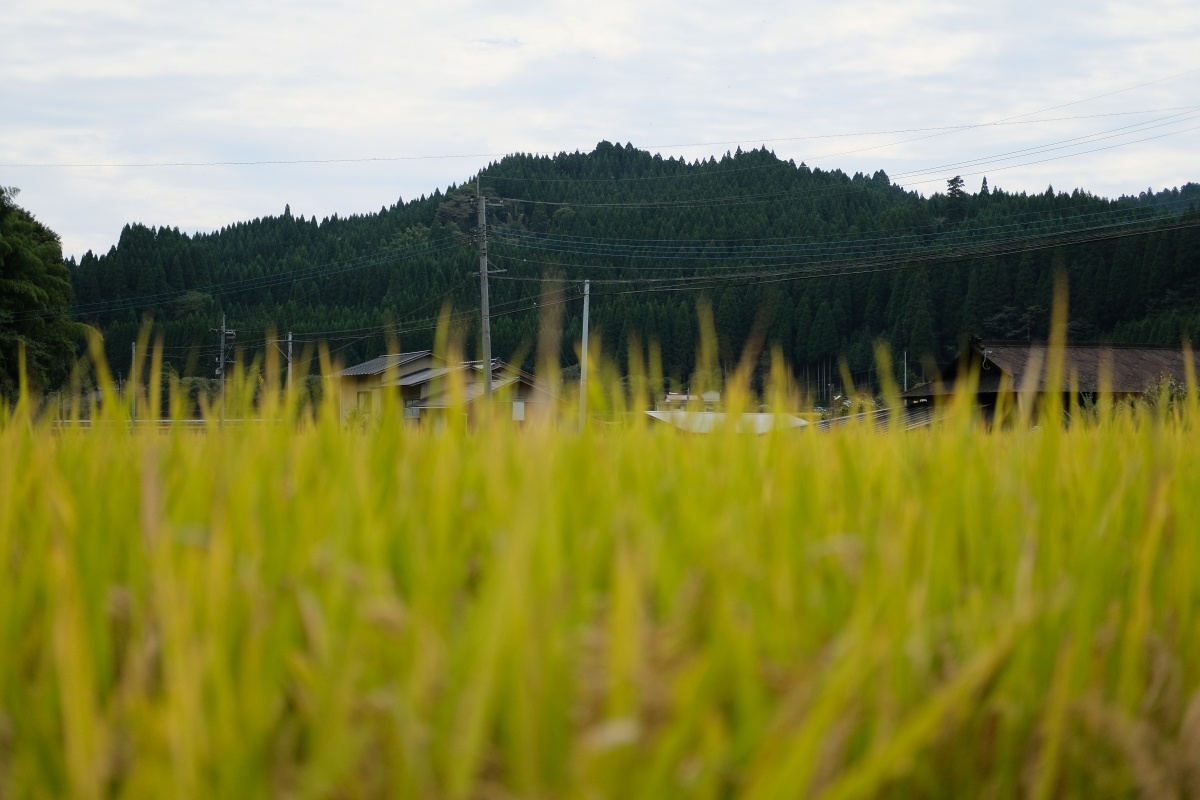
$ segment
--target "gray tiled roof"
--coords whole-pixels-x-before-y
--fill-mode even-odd
[[[431,351],[427,350],[405,353],[384,355],[360,364],[347,368],[334,374],[339,377],[361,376],[382,374],[390,369],[395,369],[423,357],[430,355]]]

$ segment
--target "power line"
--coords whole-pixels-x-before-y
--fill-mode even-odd
[[[1187,221],[1164,226],[1123,231],[1117,226],[1103,226],[1079,235],[1067,237],[1016,238],[996,243],[988,249],[925,253],[917,258],[898,259],[888,258],[863,259],[820,265],[803,264],[781,265],[751,272],[730,272],[718,275],[639,280],[635,279],[590,279],[592,283],[614,287],[592,294],[597,297],[669,292],[692,292],[721,287],[747,285],[766,285],[783,282],[894,272],[920,268],[936,263],[945,263],[1062,247],[1200,227],[1200,221]],[[512,315],[568,303],[580,297],[579,279],[550,277],[524,279],[498,276],[499,280],[553,283],[563,286],[563,291],[558,298],[548,301],[535,294],[496,305],[491,313],[492,318]],[[445,316],[399,325],[380,325],[367,334],[353,337],[345,344],[329,352],[336,353],[374,335],[400,335],[434,330],[443,324],[457,325],[470,324],[478,313],[478,309],[467,309]],[[298,339],[302,342],[339,341],[338,337]]]
[[[406,324],[410,318],[433,305],[443,302],[459,289],[471,281],[470,276],[453,285],[441,294],[426,302],[406,312],[395,323],[383,323],[382,327],[387,327]],[[349,329],[339,329],[331,331],[301,331],[298,335],[306,338],[299,338],[295,341],[317,341],[313,337],[318,337],[325,333],[349,333],[363,331],[373,332],[380,329],[380,325]]]
[[[644,287],[604,292],[597,296],[610,296],[667,292],[693,292],[725,286],[764,285],[834,277],[848,277],[881,273],[897,272],[927,266],[929,261],[890,263],[861,266],[836,272],[791,272],[740,276],[733,280],[719,282],[691,283],[663,286]],[[1031,245],[992,254],[998,255],[1060,247],[1062,242],[1043,245]],[[1094,238],[1086,241],[1096,241],[1141,235],[1136,232]],[[1181,227],[1193,228],[1200,227],[1199,223]],[[943,261],[950,261],[959,259],[937,259]]]
[[[754,284],[768,284],[829,277],[838,277],[909,270],[923,267],[933,263],[959,261],[977,257],[991,257],[1033,250],[1041,250],[1162,232],[1200,227],[1200,222],[1189,222],[1149,230],[1097,232],[1090,236],[1050,241],[1033,240],[1015,241],[985,254],[953,253],[936,253],[924,258],[897,262],[889,259],[867,260],[845,263],[819,272],[805,267],[789,270],[777,270],[712,277],[690,282],[677,280],[674,284],[639,285],[637,281],[599,281],[592,279],[593,283],[634,285],[638,288],[592,292],[597,297],[662,292],[699,291],[718,287]],[[528,298],[516,306],[492,312],[493,317],[510,315],[566,303],[579,298],[578,279],[554,278],[530,279],[537,283],[556,283],[564,286],[563,297],[550,301],[528,302]],[[452,316],[451,324],[471,321],[479,310],[468,310]],[[426,325],[400,330],[396,333],[416,332],[436,329],[440,322],[432,320]]]
[[[1200,67],[1158,79],[1058,105],[995,120],[970,127],[983,127],[1005,123],[1023,118],[1109,97],[1194,74],[1200,71]],[[748,140],[684,144],[685,145],[651,145],[646,149],[670,149],[686,147],[744,144],[761,140],[755,139]],[[789,141],[789,139],[768,139],[767,141]]]
[[[276,166],[381,163],[432,160],[448,160],[474,158],[502,158],[514,155],[527,155],[537,157],[552,157],[571,152],[566,150],[536,151],[511,150],[502,152],[425,155],[285,159],[135,162],[78,162],[0,163],[0,168],[29,169],[117,169],[235,167],[240,166]],[[1021,125],[1032,125],[1191,110],[1200,106],[1176,106],[1164,108],[1028,120],[1015,119],[978,123],[821,134],[787,137],[777,137],[671,145],[648,145],[641,149],[649,150],[676,149],[703,146],[718,146],[762,144],[919,133],[932,133],[939,135],[988,128]],[[661,175],[617,178],[541,178],[496,176],[508,181],[545,182],[568,180],[575,182],[599,182],[655,180],[699,177],[694,175]],[[920,137],[861,149],[809,157],[826,158],[894,146],[932,137]],[[737,168],[741,171],[761,169],[761,166]],[[484,180],[494,177],[483,173]]]
[[[858,138],[872,136],[924,132],[952,133],[983,128],[1019,125],[1027,125],[1145,114],[1197,110],[1200,106],[1179,106],[1170,108],[1053,118],[1042,120],[1004,121],[952,126],[941,126],[852,133],[841,133],[794,137],[751,140],[763,144],[781,142],[841,138]],[[605,183],[691,179],[772,168],[779,164],[769,164],[738,167],[723,167],[719,173],[695,172],[646,176],[611,176],[603,178],[583,178],[565,174],[548,178],[482,174],[485,180],[539,183]],[[885,148],[923,140],[929,137],[910,139],[841,152],[804,157],[815,159],[821,159]],[[714,142],[709,144],[717,145],[752,143],[747,141],[733,142]],[[650,150],[658,146],[653,145],[643,149]],[[686,167],[686,162],[676,162]],[[541,154],[531,154],[536,156],[547,157]]]
[[[978,165],[985,162],[1005,160],[1016,156],[1038,154],[1067,148],[1077,144],[1097,142],[1128,135],[1134,129],[1140,128],[1139,133],[1146,130],[1151,130],[1197,118],[1191,111],[1153,120],[1120,127],[1098,133],[1062,140],[1045,145],[1039,145],[981,158],[973,159],[930,167],[920,170],[921,173],[954,170],[962,167]],[[899,173],[901,177],[909,173]]]
[[[287,165],[390,162],[505,157],[522,151],[510,151],[506,153],[494,152],[431,155],[312,159],[267,159],[257,160],[140,162],[118,163],[13,163],[0,164],[3,168],[140,168]],[[757,142],[781,142],[825,138],[831,138],[940,130],[946,133],[1006,124],[1029,117],[1113,96],[1200,72],[1197,68],[1150,81],[1074,101],[987,122],[969,125],[906,129],[884,132],[848,133],[762,139],[756,138],[715,142],[702,142],[648,145],[646,149],[667,150],[706,146],[742,145]],[[531,155],[555,154],[562,151],[532,151]],[[1059,120],[1030,120],[1031,124]]]
[[[879,255],[912,254],[904,249],[886,249],[887,243],[911,241],[917,238],[911,235],[877,237],[867,240],[840,240],[809,241],[781,239],[789,249],[780,252],[776,258],[793,258],[804,253],[833,254],[845,259],[846,255],[869,253]],[[363,332],[359,339],[369,337],[381,332],[409,330],[405,318],[409,318],[437,302],[443,301],[470,280],[468,278],[453,285],[442,294],[409,311],[399,323],[369,326],[358,329],[345,329],[310,331],[301,331],[298,341],[313,342],[330,333]],[[671,255],[664,255],[651,249],[648,253],[613,252],[609,251],[590,251],[576,247],[539,247],[539,240],[516,240],[509,238],[509,244],[519,247],[535,247],[550,252],[579,255],[605,255],[609,257],[634,258],[672,259]],[[1126,215],[1131,211],[1119,208],[1067,217],[1051,217],[1049,222],[1059,225],[1099,217]],[[602,270],[623,269],[634,269],[634,267],[622,267],[609,264],[599,265],[581,265],[541,259],[533,259],[532,263],[548,266],[570,267],[574,269]],[[1027,223],[1006,223],[980,229],[966,229],[960,233],[977,235],[989,230],[1007,230],[1029,226]],[[144,306],[161,299],[160,294],[127,298],[120,304],[129,307]],[[1182,200],[1154,205],[1133,211],[1145,211],[1149,216],[1177,204],[1183,204]],[[749,252],[732,253],[723,260],[744,260],[749,257],[762,258],[762,253],[751,247]],[[989,240],[965,241],[951,240],[940,242],[943,249],[953,245],[970,246],[986,245]],[[706,260],[707,256],[701,251],[681,254],[678,260]],[[678,266],[649,266],[643,265],[635,269],[675,270],[686,269]],[[245,282],[234,282],[229,284],[229,291],[253,289]],[[292,282],[305,277],[305,273],[284,275],[280,282]],[[541,278],[523,278],[519,276],[498,277],[510,281],[528,281]],[[508,255],[498,254],[498,258],[503,259],[510,264],[517,264],[517,259]],[[691,271],[699,269],[724,269],[727,276],[729,267],[704,267],[690,266]],[[382,255],[395,255],[397,251],[384,251],[363,258],[373,258]],[[436,326],[437,320],[432,318],[420,331]],[[172,345],[180,351],[191,351],[195,348],[182,345]],[[1139,219],[1129,219],[1118,224],[1128,225],[1140,223]],[[992,245],[1009,241],[1029,241],[1025,239],[1005,240],[991,240]],[[663,281],[670,278],[639,278],[643,281]],[[742,269],[748,266],[755,270],[768,265],[743,265]],[[346,264],[359,264],[362,258],[349,260]],[[1061,230],[1049,232],[1061,235],[1073,232]],[[624,240],[606,240],[620,245]],[[734,242],[745,240],[719,240],[723,243]],[[360,264],[353,269],[358,269],[371,264]],[[606,283],[606,279],[600,278],[595,283]],[[629,277],[617,282],[630,283]],[[949,231],[951,237],[961,231]],[[847,249],[847,245],[855,246],[859,249]],[[530,259],[521,259],[522,263],[529,263]],[[691,240],[677,240],[690,244]],[[1033,216],[1035,212],[1029,212],[1027,216]],[[325,265],[313,269],[324,269]],[[841,245],[840,250],[835,245]]]
[[[611,176],[607,178],[573,178],[567,175],[545,178],[498,175],[486,175],[483,177],[497,182],[506,181],[554,183],[620,183],[636,181],[692,179],[726,175],[732,173],[777,168],[780,163],[750,165],[742,167],[731,167],[721,162],[700,162],[700,166],[716,165],[720,168],[712,172],[694,172],[649,176]],[[912,132],[931,130],[940,132],[934,134],[835,152],[802,156],[802,161],[822,161],[837,157],[884,149],[946,135],[948,133],[991,127],[1042,123],[1042,120],[1001,122],[962,126],[949,126],[911,129]],[[1074,119],[1086,119],[1142,113],[1161,113],[1167,111],[1180,111],[1180,116],[1196,109],[1200,106],[1185,106],[1160,110],[1156,112],[1117,112],[1110,114],[1063,118],[1045,121],[1062,121]],[[851,136],[861,137],[875,134],[834,134],[823,137],[800,137],[805,138],[841,138]],[[1136,127],[1150,123],[1144,122],[1126,127]],[[681,162],[678,166],[688,168],[687,162]],[[763,140],[764,151],[766,143],[779,140]]]
[[[350,259],[305,267],[297,271],[249,278],[169,292],[76,305],[71,308],[72,315],[85,317],[134,309],[176,301],[195,291],[213,297],[267,289],[304,280],[319,280],[385,264],[395,259],[420,257],[459,248],[463,243],[452,239],[444,243],[426,243],[405,248],[385,249]],[[14,313],[13,319],[45,318],[57,315],[56,313],[36,311]]]
[[[821,193],[806,192],[802,188],[771,192],[704,198],[690,198],[667,200],[607,202],[557,201],[534,198],[504,196],[496,198],[507,202],[536,203],[577,208],[633,208],[698,207],[750,203],[804,194],[819,197]],[[922,177],[935,172],[943,173],[959,166],[978,166],[988,164],[1000,164],[1015,157],[1018,153],[1034,154],[1039,151],[1047,152],[1069,146],[1061,142],[1086,143],[1077,138],[1019,151],[1014,151],[965,162],[899,173],[888,178],[895,184],[907,177]],[[1200,129],[1198,126],[1097,148],[1022,163],[991,167],[987,170],[965,173],[965,177],[1044,163],[1151,141]],[[906,185],[919,185],[943,180],[939,177],[922,180],[905,181]],[[1096,141],[1114,137],[1094,134],[1086,138]],[[1189,117],[1162,124],[1175,124],[1196,118]],[[837,191],[857,190],[858,187],[841,188],[837,186]],[[1116,136],[1129,134],[1112,134]]]
[[[992,257],[1026,251],[1083,244],[1105,240],[1200,227],[1200,221],[1187,220],[1172,224],[1127,230],[1133,225],[1125,223],[1098,226],[1052,235],[1021,237],[982,242],[973,247],[940,248],[903,254],[882,253],[870,258],[851,260],[844,259],[812,263],[797,263],[780,265],[752,264],[714,274],[648,278],[642,277],[591,279],[595,284],[649,284],[667,287],[680,285],[719,284],[730,279],[765,278],[802,273],[822,276],[843,274],[838,269],[883,263],[901,263],[907,268],[933,262],[957,261]],[[502,280],[529,282],[547,282],[564,280],[559,278],[504,276]],[[595,266],[543,261],[535,261],[546,266],[568,267],[585,272]]]
[[[407,156],[307,159],[283,159],[228,161],[185,161],[101,163],[14,163],[0,164],[3,168],[141,168],[247,166],[291,165],[392,162],[431,160],[442,160],[491,157],[504,157],[506,153],[466,153],[462,154]]]
[[[800,243],[816,245],[849,240],[858,243],[887,241],[897,238],[912,238],[938,229],[934,223],[889,229],[904,235],[891,234],[879,237],[865,237],[815,240],[807,236],[746,237],[726,238],[713,237],[665,238],[661,237],[645,238],[582,236],[558,233],[546,234],[508,228],[499,229],[504,235],[525,241],[530,240],[553,242],[594,244],[608,247],[654,245],[676,248],[690,246],[728,246],[749,241],[785,245],[789,243]],[[1008,227],[1027,226],[1049,217],[1056,221],[1079,219],[1106,214],[1133,214],[1144,212],[1150,215],[1177,207],[1182,211],[1195,204],[1194,200],[1185,199],[1156,201],[1150,205],[1138,208],[1101,198],[1092,197],[1093,203],[1108,206],[1102,211],[1074,214],[1067,216],[1052,217],[1052,212],[1036,210],[1004,215],[1005,222],[998,225],[961,229],[970,232]]]
[[[305,268],[297,272],[251,278],[196,288],[191,291],[206,291],[211,295],[216,295],[259,290],[300,280],[325,278],[345,272],[379,265],[389,258],[395,258],[405,254],[414,257],[434,254],[459,247],[461,242],[452,239],[445,243],[427,242],[407,248],[372,253],[342,262]],[[1181,123],[1195,118],[1190,112],[1193,107],[1181,107],[1188,110],[1164,118],[1140,122],[1101,132],[966,161],[902,173],[898,176],[920,176],[938,170],[958,167],[1000,163],[1018,158],[1048,153],[1058,150],[1142,133],[1146,131]],[[535,241],[506,241],[513,246],[559,253],[566,255],[607,255],[611,257],[637,258],[663,260],[674,258],[683,261],[714,260],[736,261],[745,260],[749,255],[761,259],[765,257],[761,253],[743,252],[724,255],[698,255],[694,253],[683,253],[676,256],[665,255],[655,249],[659,245],[647,246],[639,245],[635,248],[622,253],[589,252],[576,247],[538,245]],[[879,253],[868,250],[868,242],[861,240],[849,240],[849,244],[857,250],[842,246],[840,250],[833,248],[831,244],[801,242],[796,244],[788,244],[773,256],[778,260],[792,257],[808,248],[808,252],[820,255],[838,255],[843,256],[869,254],[879,257],[883,255],[892,256],[901,251]],[[84,314],[98,313],[110,313],[155,303],[160,301],[177,299],[187,293],[186,292],[162,293],[133,298],[125,298],[114,301],[103,301],[76,307],[75,312]],[[768,282],[777,279],[794,279],[795,272],[768,271],[769,265],[762,264],[756,265],[742,265],[759,272],[736,272],[728,271],[709,275],[693,276],[684,288],[696,288],[703,281],[709,282],[732,279],[762,279]],[[1189,132],[1200,128],[1188,128],[1141,139],[1123,142],[1080,152],[1070,153],[1041,160],[995,167],[988,171],[998,171],[1101,151]],[[660,207],[676,205],[695,205],[695,201],[657,201],[649,203],[607,203],[599,204],[577,203],[556,203],[560,205],[572,205],[586,207]],[[797,194],[799,192],[791,191],[727,198],[701,198],[704,204],[735,202],[741,200],[753,202],[758,199]],[[533,263],[588,269],[622,269],[611,265],[582,265],[537,260]],[[995,248],[1005,246],[1006,241],[1021,241],[1000,239],[987,242],[964,242],[963,247]],[[656,285],[675,280],[675,286],[680,286],[681,277],[669,278],[642,278],[643,283]],[[536,303],[532,306],[513,306],[502,313],[516,313],[538,307]],[[1105,212],[1098,212],[1094,215],[1077,215],[1071,219],[1081,219],[1088,216],[1117,215],[1121,208]],[[893,237],[879,237],[883,241],[891,241],[897,243],[907,240],[911,241],[914,237]],[[601,280],[597,283],[618,283],[633,284],[637,282],[631,279]],[[982,127],[989,124],[1016,124],[1014,118],[972,127]],[[963,236],[977,235],[981,229],[962,229]],[[1165,204],[1158,204],[1147,209],[1151,214],[1160,212]],[[1016,222],[993,227],[999,230],[1016,228]],[[682,269],[678,267],[655,266],[644,266],[640,269]],[[411,329],[399,327],[410,323],[401,323],[389,328],[398,332]],[[500,280],[545,280],[512,276]],[[938,256],[935,252],[931,260],[945,260],[952,257],[944,254]],[[502,198],[516,202],[538,202],[533,200],[518,198]],[[388,331],[389,325],[373,327],[372,331]],[[431,304],[427,303],[405,316],[411,316]],[[673,290],[672,285],[645,290]],[[723,166],[719,171],[710,174],[718,175],[731,169]],[[338,331],[327,331],[307,334],[313,336]],[[808,192],[809,197],[820,196],[821,192]],[[803,267],[811,272],[814,264],[807,264]],[[1120,235],[1137,235],[1148,231],[1141,231]],[[1097,237],[1090,240],[1082,239],[1078,241],[1093,241],[1108,237]],[[452,293],[460,284],[449,290],[443,298]],[[1062,246],[1064,239],[1055,244],[1045,246]],[[1081,100],[1064,105],[1072,105],[1088,101]],[[743,240],[732,240],[743,242],[743,247],[751,248],[755,245],[745,245]],[[1022,249],[1037,249],[1032,245],[1027,245]],[[820,253],[819,247],[825,247],[828,252]],[[48,316],[33,312],[29,316]],[[368,333],[359,339],[366,338],[375,333]],[[1170,230],[1175,228],[1165,227],[1156,230]],[[562,240],[555,240],[558,245],[564,244]],[[1106,97],[1118,91],[1096,97]],[[951,231],[951,237],[961,231]],[[181,348],[193,352],[195,348]],[[776,264],[775,268],[789,266]],[[926,180],[915,183],[927,183],[932,181]],[[1060,231],[1059,236],[1070,234]],[[1127,227],[1132,223],[1119,223]],[[956,258],[972,257],[960,255]],[[701,269],[693,265],[692,270]],[[502,256],[514,261],[510,256]],[[640,240],[623,240],[635,242]],[[833,187],[840,190],[844,187]],[[867,262],[857,266],[865,266]],[[1034,114],[1043,112],[1028,112]]]
[[[905,229],[917,232],[888,236],[848,237],[813,241],[798,237],[760,242],[751,239],[725,240],[710,243],[702,240],[677,240],[661,243],[654,240],[620,240],[609,242],[578,241],[564,238],[542,238],[535,234],[514,232],[499,241],[520,249],[570,255],[599,256],[628,260],[689,261],[738,261],[750,258],[788,258],[836,253],[874,252],[890,247],[900,253],[899,246],[922,243],[933,232],[943,246],[980,238],[984,235],[1053,225],[1054,229],[1042,233],[1063,232],[1064,226],[1079,222],[1108,218],[1119,218],[1126,223],[1139,222],[1137,211],[1144,211],[1143,218],[1161,218],[1173,205],[1183,206],[1184,200],[1132,212],[1128,209],[1114,208],[1098,212],[1048,218],[1041,212],[1043,218],[1034,223],[1019,220],[991,226],[956,228],[940,232],[933,226]],[[639,266],[640,269],[677,269],[677,266]],[[510,264],[516,262],[516,257],[499,254],[497,258],[506,258]],[[625,269],[630,267],[606,264],[604,268]]]

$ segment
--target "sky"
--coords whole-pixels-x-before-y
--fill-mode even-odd
[[[449,0],[388,2],[92,0],[37,0],[5,9],[5,48],[0,58],[0,185],[20,188],[19,203],[61,235],[66,256],[109,250],[127,222],[204,231],[284,211],[320,218],[370,212],[465,180],[509,152],[589,151],[604,139],[690,160],[764,145],[783,158],[849,173],[885,170],[895,182],[929,195],[959,173],[973,192],[985,174],[993,188],[1033,192],[1080,189],[1109,197],[1200,182],[1200,4],[1192,0],[1009,2],[687,0],[582,2]]]

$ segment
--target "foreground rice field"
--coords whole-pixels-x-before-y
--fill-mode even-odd
[[[1200,794],[1200,451],[1193,412],[1121,414],[1100,424],[985,431],[958,417],[928,432],[686,436],[635,426],[561,432],[552,427],[430,430],[405,428],[394,414],[360,432],[326,416],[318,424],[131,431],[118,416],[89,430],[56,430],[17,411],[0,424],[0,797],[589,797],[1177,797]]]

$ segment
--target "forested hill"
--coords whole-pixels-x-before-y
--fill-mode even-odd
[[[731,365],[757,329],[800,371],[843,354],[856,373],[870,369],[873,342],[883,339],[896,351],[948,360],[964,335],[1022,339],[1046,334],[1054,271],[1066,269],[1071,283],[1071,337],[1082,340],[1177,343],[1183,334],[1200,341],[1200,185],[1108,201],[1081,191],[1026,195],[955,181],[928,197],[893,185],[884,173],[849,176],[780,160],[764,148],[695,163],[661,157],[627,146],[602,143],[591,153],[507,157],[484,170],[481,183],[488,205],[491,279],[493,354],[508,359],[536,343],[539,310],[558,300],[564,315],[563,363],[573,363],[581,326],[581,280],[592,280],[591,320],[608,353],[625,354],[630,332],[660,342],[666,374],[685,381],[695,359],[698,299],[711,303],[723,361]],[[177,369],[209,375],[222,313],[247,349],[263,348],[265,330],[293,331],[298,341],[326,340],[344,364],[382,353],[393,335],[406,350],[431,346],[437,311],[449,301],[472,342],[478,337],[478,260],[474,180],[373,214],[321,220],[285,213],[190,237],[173,229],[128,225],[107,255],[86,254],[72,269],[76,318],[101,326],[113,365],[125,363],[142,319],[152,318]]]

